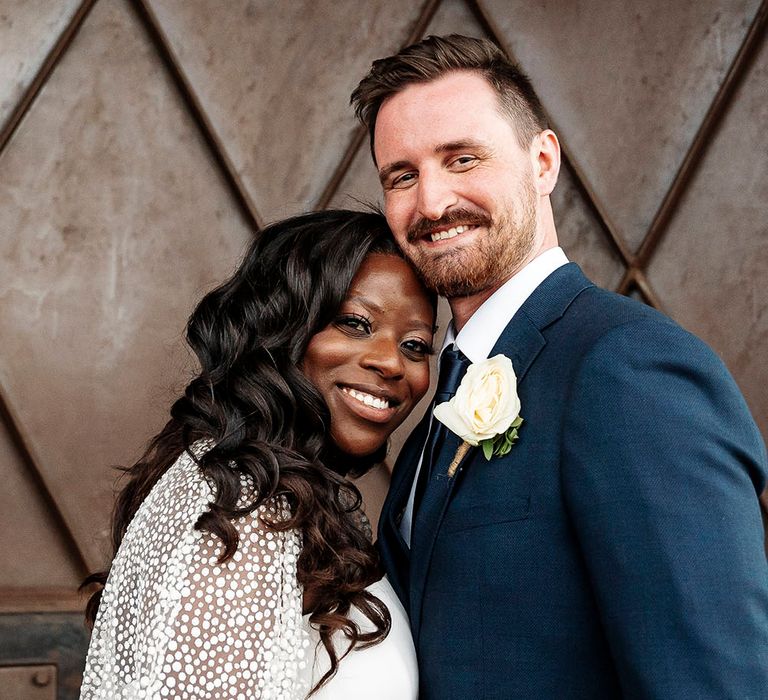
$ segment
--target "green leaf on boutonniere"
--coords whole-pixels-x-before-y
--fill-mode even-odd
[[[489,461],[495,456],[504,456],[510,452],[513,445],[518,438],[518,430],[524,420],[518,415],[505,432],[487,440],[481,441],[480,445],[482,446],[484,457]]]

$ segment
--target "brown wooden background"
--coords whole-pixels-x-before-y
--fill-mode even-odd
[[[0,664],[57,662],[59,697],[74,696],[84,637],[75,611],[83,604],[72,591],[85,572],[103,565],[114,476],[108,465],[129,463],[165,419],[168,405],[193,369],[182,339],[184,321],[201,294],[231,271],[252,232],[269,221],[300,211],[380,199],[364,136],[347,105],[348,95],[371,61],[427,34],[457,32],[494,39],[529,72],[564,146],[566,162],[553,202],[565,251],[599,284],[631,294],[665,311],[716,348],[739,382],[764,435],[768,435],[768,315],[765,302],[768,267],[768,55],[765,1],[507,0],[251,0],[0,0],[0,474]],[[364,489],[375,512],[387,480],[380,472],[368,478]],[[26,697],[52,697],[56,683],[30,683]]]

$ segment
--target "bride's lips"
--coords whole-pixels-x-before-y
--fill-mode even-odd
[[[366,420],[378,423],[385,423],[390,421],[398,411],[398,407],[401,402],[388,393],[383,391],[377,387],[359,384],[338,384],[337,389],[342,400],[351,411]]]

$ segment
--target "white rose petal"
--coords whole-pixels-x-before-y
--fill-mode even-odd
[[[511,361],[502,354],[470,366],[454,397],[449,401],[435,407],[434,416],[465,441],[474,446],[485,440],[506,432],[520,412],[520,403],[516,388],[517,382]]]

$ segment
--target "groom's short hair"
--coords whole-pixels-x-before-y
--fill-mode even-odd
[[[370,70],[350,96],[356,115],[368,129],[371,150],[373,154],[375,124],[382,102],[412,84],[430,82],[454,71],[466,70],[476,72],[484,77],[497,94],[502,112],[509,118],[515,128],[519,145],[526,150],[535,136],[548,127],[546,115],[529,79],[496,45],[487,40],[452,34],[447,36],[430,36],[401,50],[397,54],[374,61]]]

